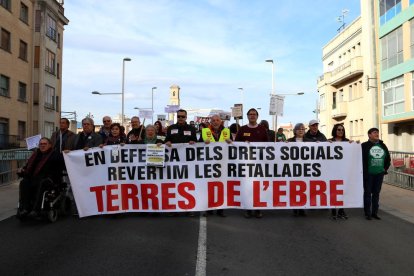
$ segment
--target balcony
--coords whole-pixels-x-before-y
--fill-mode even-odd
[[[331,73],[331,85],[337,87],[341,86],[343,83],[363,74],[363,58],[362,56],[358,56],[353,58],[349,61],[345,63],[334,69]]]
[[[19,148],[20,146],[20,141],[18,136],[16,135],[8,135],[0,134],[0,149],[6,149]]]
[[[334,107],[333,105],[331,113],[332,119],[339,120],[337,121],[342,120],[347,116],[348,110],[348,102],[341,102],[335,105]]]

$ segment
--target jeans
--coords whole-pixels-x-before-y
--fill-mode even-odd
[[[374,175],[368,174],[367,176],[364,180],[364,211],[366,216],[375,215],[377,215],[378,210],[379,206],[379,195],[381,190],[384,174],[385,173],[379,173],[381,174]]]

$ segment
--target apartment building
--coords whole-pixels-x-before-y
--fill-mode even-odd
[[[68,20],[64,15],[63,0],[0,0],[0,144],[0,149],[5,149],[25,146],[24,138],[38,134],[49,137],[57,125],[60,116],[61,98],[61,89],[62,47],[64,26],[68,24]]]
[[[380,88],[378,95],[378,108],[380,112],[379,116],[381,125],[382,138],[387,144],[390,149],[397,151],[405,151],[410,152],[414,151],[414,58],[414,0],[377,0],[375,4],[375,25],[377,32],[377,37],[376,50],[378,53],[378,68],[376,85]]]

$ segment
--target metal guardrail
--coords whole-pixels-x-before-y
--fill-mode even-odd
[[[7,185],[19,179],[18,175],[17,174],[17,170],[11,170],[13,171],[0,172],[0,187],[3,186]]]
[[[391,165],[388,171],[388,173],[384,178],[384,182],[388,183],[388,184],[403,188],[405,189],[414,190],[414,153],[410,152],[404,152],[390,151],[391,159]]]

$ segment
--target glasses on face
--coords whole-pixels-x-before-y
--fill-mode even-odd
[[[182,115],[177,115],[177,118],[186,118],[186,116]]]
[[[102,122],[111,122],[111,120],[105,120]]]

